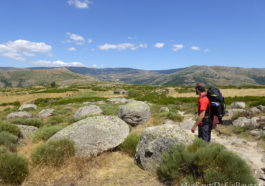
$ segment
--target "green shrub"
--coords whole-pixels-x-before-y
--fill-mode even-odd
[[[21,184],[27,176],[29,172],[27,160],[23,158],[18,155],[6,152],[2,152],[4,153],[0,153],[0,177],[4,183],[15,184]]]
[[[59,124],[63,122],[64,122],[64,118],[61,116],[54,116],[50,118],[49,118],[46,124],[50,125],[54,125]]]
[[[31,157],[34,164],[43,164],[55,166],[59,166],[63,164],[66,159],[74,155],[75,153],[75,151],[74,142],[70,141],[66,139],[61,139],[63,140],[56,140],[50,141],[37,148],[35,152],[32,153]]]
[[[5,131],[1,132],[0,133],[0,146],[4,145],[5,146],[8,148],[9,148],[10,151],[15,151],[16,149],[16,145],[18,138],[18,137],[11,134]]]
[[[0,132],[5,131],[10,133],[16,136],[20,136],[20,129],[15,125],[8,123],[0,123]]]
[[[255,178],[251,175],[251,170],[245,162],[239,157],[233,153],[228,151],[224,146],[214,143],[208,144],[200,139],[196,139],[193,144],[192,144],[187,147],[183,145],[178,145],[172,148],[171,153],[163,153],[161,165],[158,172],[161,180],[182,183],[193,183],[198,182],[202,184],[211,184],[216,182],[223,183],[234,184],[238,182],[242,184],[255,184],[256,182]]]
[[[52,126],[50,125],[44,126],[37,131],[33,136],[33,141],[38,141],[42,140],[46,141],[47,140],[56,133],[61,130],[67,126],[66,124],[61,124]]]
[[[136,133],[130,133],[129,135],[122,144],[118,146],[118,148],[119,150],[124,152],[131,156],[131,157],[135,157],[134,156],[136,152],[136,148],[138,143],[140,139],[140,135]]]
[[[30,126],[34,126],[39,128],[40,127],[43,125],[42,121],[39,119],[31,118],[25,119],[27,118],[13,118],[15,119],[10,119],[12,120],[8,121],[14,124],[17,124]]]
[[[159,114],[160,117],[164,117],[171,120],[175,121],[179,121],[179,122],[183,121],[183,116],[180,115],[180,114],[173,112],[163,112]]]

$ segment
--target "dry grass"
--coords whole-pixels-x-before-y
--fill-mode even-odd
[[[76,93],[74,92],[68,92],[64,93],[42,93],[34,94],[16,95],[0,95],[0,104],[3,103],[19,101],[21,104],[30,102],[36,99],[41,98],[55,98],[62,97],[62,98],[74,95]]]
[[[81,94],[90,93],[95,93],[97,97],[111,98],[114,97],[124,97],[124,95],[118,95],[113,93],[115,92],[111,90],[105,91],[94,91],[90,89],[79,89],[79,93]]]
[[[161,125],[163,124],[163,120],[161,118],[157,117],[151,117],[149,121],[147,123],[138,125],[139,126],[133,127],[132,128],[132,132],[140,134],[144,131],[143,130],[147,128],[148,127],[156,126]]]
[[[239,96],[237,97],[249,96],[264,96],[265,94],[265,89],[221,89],[221,91],[224,97],[232,97]],[[195,92],[184,93],[180,93],[176,92],[174,88],[169,88],[169,93],[168,95],[172,97],[197,97],[197,94],[196,96]]]
[[[163,185],[157,180],[157,176],[150,173],[141,169],[135,164],[133,159],[126,155],[120,152],[106,152],[97,157],[87,159],[73,158],[68,161],[62,166],[58,168],[46,166],[31,167],[29,176],[27,178],[22,185],[60,185],[115,185]]]

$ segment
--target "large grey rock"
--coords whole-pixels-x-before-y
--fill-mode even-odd
[[[245,109],[246,105],[245,102],[233,102],[230,106],[231,110],[232,109],[234,108]]]
[[[179,144],[184,144],[186,145],[192,143],[194,136],[188,133],[181,129],[176,125],[165,124],[160,126],[154,127],[150,127],[145,129],[142,134],[139,142],[136,149],[135,162],[141,167],[146,170],[152,171],[156,171],[156,169],[160,166],[162,153],[165,152],[170,152],[172,147],[173,146]]]
[[[33,134],[38,130],[38,128],[33,126],[19,125],[15,125],[18,126],[18,129],[19,127],[21,132],[22,138],[26,139],[30,139]]]
[[[101,114],[104,112],[100,109],[101,108],[95,105],[88,105],[90,106],[85,106],[78,109],[75,114],[74,117],[77,118],[81,118],[87,116],[95,115],[100,114]]]
[[[36,110],[37,108],[38,107],[34,104],[25,104],[19,107],[19,111],[21,111],[25,109],[32,109]]]
[[[63,139],[68,139],[74,141],[77,149],[76,156],[79,157],[86,157],[95,156],[100,153],[107,150],[114,148],[121,144],[129,134],[129,126],[123,121],[119,118],[114,116],[98,116],[94,117],[89,117],[83,120],[81,120],[65,128],[57,133],[48,140],[52,140]]]
[[[53,115],[54,109],[45,109],[41,110],[38,114],[38,117],[41,118],[45,118],[49,117]]]
[[[9,114],[8,113],[7,119],[18,118],[31,118],[32,116],[32,114],[28,112],[20,111],[22,112],[13,112]]]
[[[159,111],[160,112],[169,112],[169,111],[168,107],[161,107]]]
[[[128,123],[133,126],[135,126],[139,124],[146,123],[150,118],[150,110],[149,106],[145,103],[140,101],[134,101],[132,102],[127,104],[120,107],[119,113],[119,117],[127,123]]]

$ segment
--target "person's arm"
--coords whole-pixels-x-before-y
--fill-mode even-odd
[[[197,127],[202,121],[205,116],[206,111],[202,111],[199,116],[196,122],[191,130],[193,133],[194,133]]]

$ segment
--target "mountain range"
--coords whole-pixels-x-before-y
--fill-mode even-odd
[[[51,68],[43,67],[39,67],[23,69],[8,67],[0,67],[0,87],[10,87],[35,85],[44,84],[48,84],[54,81],[60,85],[65,84],[69,85],[70,84],[86,82],[99,81],[97,80],[103,81],[116,82],[130,84],[139,84],[162,85],[184,85],[189,86],[193,85],[197,82],[202,82],[208,85],[232,85],[236,86],[247,85],[265,85],[265,68],[243,68],[235,67],[213,66],[190,66],[192,67],[164,70],[144,70],[129,68],[98,68],[76,67],[67,67],[59,68],[49,67]]]

